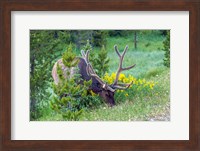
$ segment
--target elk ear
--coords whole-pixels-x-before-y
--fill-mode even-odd
[[[84,50],[81,50],[82,57],[84,58],[85,57],[85,53]]]

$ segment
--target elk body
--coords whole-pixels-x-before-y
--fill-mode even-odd
[[[93,91],[93,92],[97,94],[101,97],[109,104],[112,106],[115,105],[114,95],[117,89],[122,90],[124,90],[130,87],[130,85],[134,82],[128,83],[118,83],[118,80],[121,72],[132,68],[136,65],[135,64],[128,67],[123,67],[122,65],[124,57],[128,48],[128,46],[127,45],[121,55],[116,45],[114,47],[117,54],[119,58],[119,66],[116,73],[116,77],[113,83],[109,85],[100,78],[95,72],[89,60],[89,50],[86,51],[86,54],[82,49],[81,51],[82,57],[78,57],[75,59],[79,59],[78,67],[79,69],[79,74],[80,74],[82,79],[87,81],[91,79],[92,79],[92,84],[90,88],[89,89]],[[55,84],[58,84],[59,80],[57,73],[57,64],[61,66],[62,70],[63,70],[64,76],[66,79],[66,74],[65,74],[67,70],[70,71],[70,75],[68,76],[72,77],[75,72],[75,69],[73,68],[70,69],[64,66],[63,62],[62,64],[62,59],[59,59],[55,64],[52,71],[52,76],[54,80]]]

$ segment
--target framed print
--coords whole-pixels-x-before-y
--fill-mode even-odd
[[[16,26],[12,28],[13,40],[13,52],[19,52],[13,58],[12,70],[15,75],[21,75],[13,77],[13,87],[17,86],[23,78],[24,88],[14,88],[12,104],[17,105],[11,106],[12,110],[13,127],[11,132],[13,140],[29,140],[46,139],[50,140],[54,139],[74,140],[81,139],[86,140],[90,139],[103,140],[127,140],[144,139],[148,140],[157,139],[174,139],[189,140],[189,127],[188,86],[188,70],[189,37],[188,28],[189,16],[188,12],[182,12],[171,15],[166,12],[160,12],[158,16],[153,12],[120,12],[120,19],[118,12],[106,12],[106,16],[100,12],[93,12],[89,15],[88,12],[77,12],[41,13],[26,11],[26,15],[12,11],[12,21]],[[84,73],[87,72],[83,62],[84,56],[83,52],[86,53],[85,47],[91,49],[86,62],[98,61],[108,65],[106,72],[102,75],[97,69],[101,68],[93,62],[92,66],[101,81],[102,85],[106,84],[109,90],[98,87],[99,81],[95,81],[96,78],[91,81],[93,85],[89,91],[92,95],[83,95],[87,90],[84,85],[76,85],[76,81],[69,78],[58,79],[58,72],[59,66],[65,70],[65,66],[60,61],[60,56],[63,61],[69,59],[70,50],[82,59],[77,65],[83,80],[85,78]],[[119,74],[118,83],[131,85],[124,90],[122,86],[117,88],[122,88],[112,92],[115,87],[113,85],[118,73],[119,58],[117,53],[122,54],[124,48],[126,52],[122,63],[122,67],[130,66],[130,70],[124,71]],[[180,49],[182,56],[178,63],[175,63],[179,51],[172,51],[170,59],[171,67],[164,64],[164,42],[170,50]],[[68,38],[70,42],[66,42],[59,41],[58,45],[54,45],[55,33],[59,37],[62,35],[70,35],[74,39]],[[104,40],[100,41],[96,38],[97,34],[106,36],[106,46],[97,47],[96,40],[105,44]],[[42,99],[34,103],[34,99],[40,98],[35,92],[44,94],[48,96],[48,99]],[[15,70],[20,68],[20,56],[24,56],[23,62],[25,71],[21,70]],[[57,18],[57,24],[52,24],[44,18]],[[181,38],[175,38],[169,35],[177,35],[185,31],[185,36]],[[185,91],[184,95],[178,96],[180,91],[178,85],[185,85],[181,92]],[[52,125],[59,130],[47,135]],[[44,35],[44,39],[36,43],[33,39],[40,39],[40,34]],[[50,43],[53,43],[53,50],[49,53],[44,53],[49,51]],[[49,85],[43,83],[41,87],[41,81],[46,81],[50,78]],[[160,18],[159,18],[160,14],[165,18],[159,26]],[[28,63],[30,59],[30,76],[28,76]],[[178,83],[169,90],[170,83]],[[140,130],[147,126],[150,128],[145,132]],[[86,134],[91,132],[92,129],[95,132],[95,136]],[[142,14],[149,19],[147,22],[143,19]],[[46,20],[44,25],[40,25],[41,20]],[[136,34],[137,39],[136,43],[132,41]],[[49,91],[50,88],[50,97],[43,90]],[[16,102],[20,99],[24,107]],[[184,115],[185,119],[180,119],[178,115]],[[30,46],[24,44],[25,40],[28,45],[30,36]],[[90,20],[100,23],[94,25]],[[49,42],[51,35],[53,35],[53,41]],[[27,100],[31,97],[30,104],[30,108]],[[112,24],[105,24],[110,20],[112,20]],[[37,27],[31,26],[37,21]],[[71,90],[76,89],[73,96],[73,92],[67,92]],[[177,107],[179,103],[183,104],[181,108]],[[170,24],[167,24],[173,20],[178,21]],[[27,20],[27,23],[21,24],[23,20]],[[42,131],[35,132],[36,127]],[[114,25],[117,30],[111,30]],[[58,47],[65,47],[63,51]],[[106,53],[98,53],[98,48],[100,52],[108,52]],[[180,103],[176,97],[181,98]],[[82,20],[87,20],[85,25]],[[60,89],[65,90],[60,94]],[[163,131],[162,136],[158,131]],[[139,26],[134,22],[140,22]],[[124,30],[124,24],[126,24],[126,30]],[[48,45],[45,51],[44,45]],[[41,75],[45,73],[47,78]],[[179,23],[183,24],[181,29]],[[20,34],[21,39],[17,39]],[[127,46],[123,48],[125,42]],[[67,127],[61,131],[62,127]],[[33,63],[32,58],[36,59]],[[44,43],[47,38],[47,44]],[[20,50],[29,50],[25,52]],[[96,16],[99,17],[94,21]],[[131,15],[132,21],[129,20]],[[105,96],[104,93],[110,94]],[[144,27],[149,23],[148,27]],[[48,62],[47,66],[44,62]],[[185,68],[181,68],[183,64]],[[81,94],[81,98],[77,97]],[[73,139],[71,136],[73,131]],[[154,132],[154,136],[150,135]],[[38,49],[42,50],[43,54]],[[130,130],[133,135],[130,135]]]
[[[187,1],[181,0],[166,2],[150,0],[140,2],[136,1],[92,1],[88,0],[84,1],[53,1],[49,0],[42,2],[36,1],[9,1],[5,0],[0,3],[1,24],[0,28],[1,34],[0,44],[1,48],[1,91],[0,96],[1,116],[1,150],[138,150],[200,150],[199,140],[200,121],[199,104],[199,30],[200,4],[198,0]]]

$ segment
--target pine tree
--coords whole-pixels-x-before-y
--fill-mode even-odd
[[[98,54],[98,56],[95,61],[96,62],[97,74],[102,77],[103,77],[106,72],[108,71],[109,67],[109,58],[107,57],[108,53],[105,48],[104,46],[104,44]]]
[[[87,42],[83,49],[83,50],[87,51],[88,49],[90,52],[89,59],[95,71],[99,76],[103,76],[108,70],[109,66],[109,58],[107,56],[108,54],[104,46],[104,44],[102,47],[100,51],[95,55],[95,53],[90,44],[89,40],[87,40]]]
[[[58,57],[62,53],[63,49],[69,42],[69,36],[70,36],[68,31],[50,30],[30,30],[30,120],[35,120],[41,117],[48,107],[49,102],[48,100],[51,95],[49,88],[52,81],[51,74],[52,67],[54,63],[54,59]]]
[[[163,49],[165,52],[165,58],[163,59],[164,61],[164,65],[168,67],[170,67],[170,31],[167,31],[167,35],[166,38],[163,43],[164,47],[164,49]]]
[[[51,108],[57,112],[62,115],[65,120],[79,120],[80,116],[81,115],[83,111],[83,106],[82,108],[81,103],[85,100],[87,100],[87,91],[89,87],[91,84],[91,80],[89,81],[84,81],[83,84],[80,84],[80,77],[77,73],[72,77],[69,76],[69,70],[65,71],[68,73],[62,73],[64,72],[58,64],[57,68],[57,72],[59,79],[58,85],[54,84],[53,85],[53,89],[55,94],[53,99],[50,103]],[[72,45],[71,45],[67,48],[66,52],[64,52],[62,57],[63,63],[69,69],[73,67],[74,68],[76,67],[78,62],[74,61],[76,56],[73,52],[72,49]],[[65,78],[64,75],[68,75]]]
[[[108,32],[105,30],[94,30],[92,34],[92,42],[93,46],[99,47],[103,47],[101,46],[106,45],[106,39]]]
[[[83,48],[84,51],[86,52],[88,49],[90,52],[89,59],[94,69],[96,70],[96,58],[94,50],[93,50],[89,40],[88,39],[86,44]]]

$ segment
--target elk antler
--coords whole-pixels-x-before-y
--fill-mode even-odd
[[[121,72],[127,70],[128,70],[134,67],[136,64],[132,65],[128,67],[123,68],[122,65],[123,60],[125,55],[128,48],[128,46],[126,46],[123,52],[121,53],[123,54],[120,54],[116,45],[114,47],[116,52],[119,57],[120,60],[118,69],[117,71],[115,80],[113,84],[112,85],[113,88],[116,89],[120,89],[124,90],[130,87],[130,85],[134,82],[132,81],[131,83],[127,84],[118,84],[118,80]]]
[[[86,71],[89,76],[93,77],[101,84],[104,89],[109,90],[112,92],[115,92],[115,89],[111,88],[111,87],[101,80],[101,79],[95,72],[92,66],[89,61],[89,50],[86,51],[86,55],[84,51],[85,50],[81,50],[82,57],[85,61],[87,65],[86,67]]]
[[[92,66],[89,61],[89,50],[87,50],[85,54],[84,50],[81,50],[82,57],[85,61],[87,65],[86,67],[86,71],[89,76],[93,77],[101,84],[104,89],[109,90],[113,92],[115,92],[117,88],[118,89],[124,90],[128,88],[132,85],[133,81],[130,83],[124,84],[126,83],[120,83],[119,85],[118,81],[120,74],[123,71],[128,70],[134,67],[135,65],[135,64],[131,66],[127,67],[122,67],[122,63],[125,55],[128,48],[128,46],[126,46],[122,54],[120,54],[116,45],[114,47],[116,52],[119,57],[120,60],[118,69],[116,75],[116,77],[113,84],[112,85],[108,85],[104,82],[102,80],[95,72]]]

